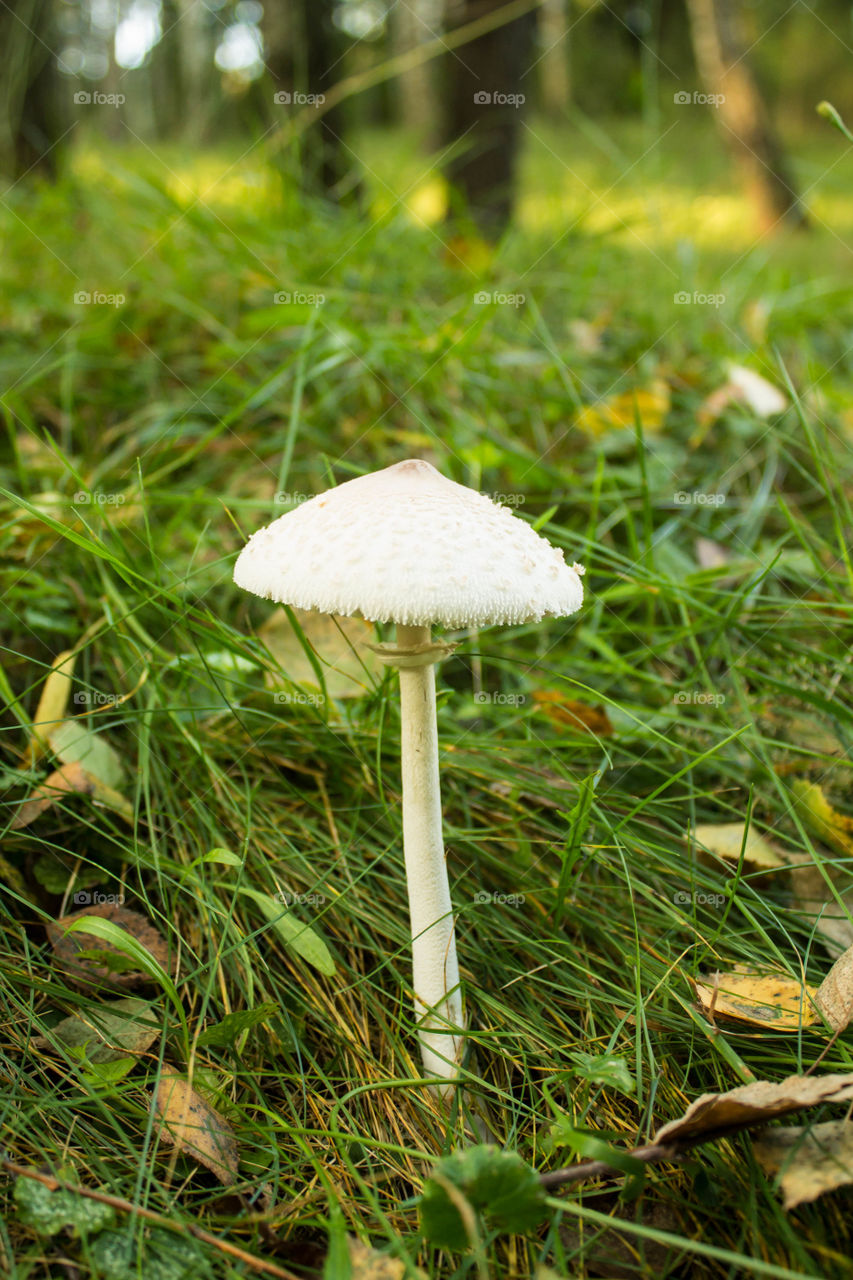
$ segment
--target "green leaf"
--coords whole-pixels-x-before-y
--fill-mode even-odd
[[[243,1032],[271,1017],[279,1011],[279,1007],[274,1003],[265,1003],[254,1009],[235,1012],[226,1016],[218,1023],[204,1030],[198,1038],[197,1045],[202,1046],[213,1046],[225,1047],[232,1045]]]
[[[49,893],[60,895],[64,893],[70,881],[72,864],[67,860],[63,860],[51,851],[41,853],[33,865],[33,876]],[[75,879],[75,890],[87,889],[104,880],[108,872],[98,867],[81,866]]]
[[[48,738],[51,748],[64,764],[79,763],[86,771],[110,789],[117,789],[122,780],[124,772],[118,755],[104,737],[74,719],[63,721],[49,733]]]
[[[420,1202],[421,1227],[425,1236],[436,1246],[457,1251],[465,1250],[471,1242],[459,1208],[443,1183],[452,1185],[467,1201],[474,1212],[496,1231],[520,1234],[536,1227],[545,1213],[545,1193],[540,1183],[538,1174],[515,1153],[501,1150],[494,1146],[482,1145],[473,1147],[439,1161],[425,1187]]]
[[[336,970],[334,961],[325,941],[310,927],[294,916],[284,904],[276,901],[268,895],[251,889],[241,888],[239,892],[255,901],[285,944],[326,976],[333,976]]]
[[[43,1235],[53,1236],[67,1228],[76,1236],[97,1232],[115,1222],[115,1212],[112,1207],[61,1188],[52,1190],[43,1183],[22,1175],[15,1182],[14,1197],[18,1205],[20,1221]]]
[[[91,1064],[112,1063],[125,1058],[128,1052],[141,1053],[151,1045],[161,1031],[162,1023],[152,1012],[149,1001],[138,998],[126,998],[106,1004],[92,1007],[83,1013],[65,1018],[52,1028],[52,1035],[70,1050],[81,1050]],[[44,1037],[38,1037],[39,1043],[51,1043]]]
[[[147,1230],[142,1240],[135,1234],[111,1230],[103,1232],[90,1246],[90,1256],[99,1276],[113,1280],[183,1280],[196,1276],[210,1276],[210,1267],[200,1247],[187,1237],[155,1227]]]
[[[572,1070],[572,1074],[595,1084],[600,1084],[628,1095],[634,1094],[636,1087],[636,1083],[624,1058],[607,1053],[596,1055],[586,1053],[582,1051],[576,1051],[570,1054],[576,1065]]]

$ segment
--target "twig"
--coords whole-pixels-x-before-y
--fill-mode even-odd
[[[646,1164],[676,1161],[696,1146],[728,1137],[749,1129],[763,1127],[774,1116],[764,1120],[749,1119],[666,1143],[652,1143],[637,1147],[620,1154]],[[624,1168],[620,1169],[604,1160],[588,1160],[575,1165],[540,1175],[540,1184],[547,1189],[579,1182],[594,1178],[617,1178],[626,1176]]]
[[[295,1274],[244,1250],[208,1232],[192,1223],[173,1220],[127,1200],[75,1184],[28,1167],[19,1165],[4,1157],[0,1157],[0,1167],[11,1175],[29,1178],[42,1183],[53,1191],[60,1189],[71,1192],[112,1207],[119,1211],[134,1214],[167,1229],[183,1234],[189,1234],[201,1241],[241,1261],[253,1270],[276,1277],[280,1280],[300,1280]]]

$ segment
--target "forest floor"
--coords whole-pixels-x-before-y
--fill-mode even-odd
[[[640,129],[617,127],[567,141],[533,122],[517,226],[496,250],[442,228],[440,186],[400,137],[363,136],[369,216],[299,204],[255,156],[106,151],[84,143],[58,186],[20,184],[4,197],[2,223],[2,653],[3,731],[0,977],[3,1159],[144,1208],[155,1220],[72,1193],[62,1206],[33,1178],[7,1178],[0,1250],[9,1277],[250,1275],[217,1241],[264,1260],[270,1274],[346,1276],[347,1235],[394,1256],[398,1274],[505,1276],[849,1276],[850,1191],[842,1189],[787,1212],[748,1135],[717,1141],[621,1190],[618,1182],[552,1192],[531,1229],[510,1235],[487,1216],[468,1251],[441,1251],[422,1237],[417,1201],[436,1159],[471,1142],[472,1110],[496,1141],[542,1172],[601,1148],[640,1144],[702,1094],[807,1072],[853,1072],[853,1044],[789,995],[818,985],[853,933],[844,898],[851,881],[851,399],[850,153],[839,134],[815,132],[797,160],[814,218],[809,233],[762,235],[713,138],[676,131],[652,148]],[[410,1007],[409,937],[401,848],[398,697],[393,676],[352,661],[336,632],[305,631],[332,663],[291,682],[304,649],[273,608],[232,585],[233,558],[249,534],[307,495],[407,456],[426,457],[451,478],[502,498],[586,570],[584,609],[574,618],[466,635],[438,673],[445,835],[470,1029],[464,1084],[449,1119],[421,1080]],[[123,947],[108,923],[91,947],[111,987],[82,984],[49,922],[91,904],[133,911],[157,931]],[[728,1019],[695,984],[741,967],[789,994]],[[177,1137],[151,1100],[165,1064],[192,1082],[201,1138]],[[120,997],[128,1029],[93,1041],[92,1024]],[[743,380],[744,366],[776,388],[776,401]],[[227,1171],[209,1152],[230,1125]]]

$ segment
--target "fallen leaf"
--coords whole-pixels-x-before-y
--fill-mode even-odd
[[[157,1088],[152,1097],[152,1107],[161,1137],[209,1169],[224,1186],[231,1186],[238,1178],[239,1155],[236,1139],[230,1125],[210,1105],[176,1070],[167,1064],[163,1064]]]
[[[147,1000],[131,997],[91,1008],[63,1019],[52,1030],[52,1035],[69,1049],[84,1051],[89,1062],[99,1064],[113,1062],[129,1054],[139,1054],[147,1050],[161,1032],[162,1022]],[[36,1036],[33,1042],[40,1047],[53,1048],[50,1037]]]
[[[47,746],[47,735],[64,717],[72,687],[72,676],[76,655],[73,650],[66,650],[59,654],[53,661],[51,670],[45,680],[32,724],[32,735],[28,750],[27,764],[31,768]]]
[[[394,1257],[385,1252],[377,1251],[356,1238],[348,1235],[347,1240],[350,1268],[349,1275],[351,1280],[404,1280],[405,1277],[413,1274],[421,1280],[426,1280],[426,1274],[419,1268],[411,1268],[402,1259]]]
[[[124,771],[119,757],[103,735],[96,733],[86,725],[68,718],[52,729],[48,735],[51,749],[64,764],[79,764],[102,784],[109,788],[117,788],[121,783]]]
[[[109,920],[132,935],[154,958],[167,973],[175,971],[175,964],[170,962],[169,949],[164,939],[149,921],[139,913],[114,903],[98,903],[47,924],[47,934],[54,952],[55,963],[76,985],[84,987],[103,983],[109,986],[125,989],[152,981],[150,976],[139,969],[113,969],[105,958],[113,955],[120,964],[128,958],[110,942],[84,931],[68,934],[66,930],[73,922],[90,916]],[[98,959],[88,960],[79,953],[93,950],[99,953]]]
[[[644,430],[654,432],[660,431],[670,407],[670,394],[668,384],[661,379],[655,379],[647,390],[640,388],[618,394],[582,408],[576,416],[576,425],[595,438],[613,430],[633,430],[638,416]]]
[[[853,1100],[853,1074],[828,1074],[807,1076],[791,1076],[781,1082],[755,1081],[721,1094],[704,1094],[693,1102],[682,1117],[666,1124],[655,1135],[653,1141],[657,1144],[693,1141],[737,1125],[763,1124],[776,1117],[824,1103],[841,1103]]]
[[[788,408],[788,398],[780,389],[756,372],[744,366],[729,363],[728,368],[729,383],[735,390],[737,398],[748,405],[758,416],[765,417],[781,414]]]
[[[784,1195],[784,1208],[790,1209],[815,1199],[824,1193],[853,1182],[853,1121],[843,1120],[823,1122],[806,1127],[782,1127],[770,1129],[756,1138],[754,1144],[755,1154],[763,1169],[771,1176],[779,1175],[778,1184]]]
[[[593,706],[583,702],[565,698],[558,690],[539,689],[532,694],[536,709],[541,711],[555,723],[569,725],[580,732],[586,732],[596,736],[612,736],[613,727],[602,705]]]
[[[293,612],[305,638],[316,655],[324,678],[329,697],[341,699],[365,696],[382,677],[382,665],[367,645],[374,640],[374,627],[358,617],[340,617],[294,608]],[[284,609],[278,607],[258,630],[258,636],[263,641],[289,681],[320,692],[317,675]],[[270,688],[283,688],[283,681],[273,673],[267,673],[266,682]]]
[[[96,801],[114,810],[129,821],[133,821],[133,808],[124,797],[90,773],[78,761],[65,764],[49,775],[45,781],[37,786],[30,795],[20,806],[10,825],[13,831],[27,826],[64,796],[70,794],[89,794]]]
[[[848,857],[853,857],[853,819],[842,814],[833,808],[827,800],[820,786],[803,780],[797,780],[792,785],[792,790],[798,802],[798,810],[808,827],[826,843],[833,846]]]
[[[797,1031],[816,1022],[818,1016],[811,1002],[815,994],[815,989],[783,974],[766,975],[744,972],[726,973],[693,982],[697,998],[706,1012],[775,1030]]]
[[[718,824],[697,824],[692,833],[696,844],[727,861],[738,862],[743,848],[744,863],[759,869],[769,869],[786,865],[785,860],[777,848],[751,826],[744,840],[745,822]]]
[[[843,1031],[853,1018],[853,946],[850,946],[834,964],[815,993],[813,1002],[834,1032]]]
[[[20,1221],[42,1235],[51,1236],[67,1231],[74,1237],[96,1234],[115,1220],[115,1211],[112,1207],[64,1188],[52,1189],[40,1181],[26,1176],[19,1176],[15,1181],[14,1194]]]
[[[822,938],[829,953],[837,956],[853,944],[853,923],[850,918],[850,913],[853,909],[853,878],[846,870],[828,866],[826,870],[844,902],[848,902],[850,910],[836,901],[819,868],[810,858],[805,862],[795,862],[793,856],[786,856],[786,860],[791,868],[792,905],[794,910],[800,913]]]
[[[610,312],[603,312],[592,322],[579,318],[570,320],[567,327],[570,338],[577,349],[585,355],[594,355],[599,353],[603,350],[602,336],[610,319]]]
[[[713,540],[705,537],[697,537],[694,544],[697,563],[703,569],[714,569],[722,567],[729,563],[731,557],[729,552],[725,547]]]

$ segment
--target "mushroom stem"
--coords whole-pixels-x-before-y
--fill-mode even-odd
[[[424,665],[399,668],[401,703],[401,743],[404,849],[412,933],[414,1003],[425,1072],[453,1081],[457,1076],[464,1024],[451,901],[442,836],[434,662],[425,661]],[[431,644],[431,627],[397,625],[397,646],[405,650]],[[452,1082],[438,1090],[444,1097],[453,1094]]]

